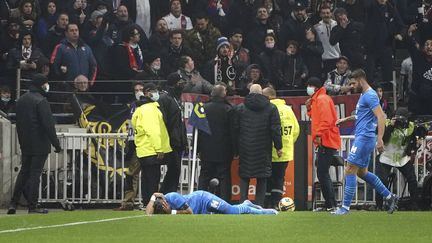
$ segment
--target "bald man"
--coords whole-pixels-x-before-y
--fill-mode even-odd
[[[260,85],[255,84],[250,87],[250,92],[245,98],[245,102],[237,107],[237,112],[234,121],[234,130],[237,134],[237,142],[239,158],[239,175],[241,179],[240,186],[241,202],[248,200],[249,183],[251,178],[257,178],[255,202],[257,204],[263,206],[265,197],[267,178],[271,177],[272,169],[272,146],[277,150],[277,156],[282,156],[282,146],[279,115],[276,106],[270,103],[268,98],[262,95],[262,89]]]

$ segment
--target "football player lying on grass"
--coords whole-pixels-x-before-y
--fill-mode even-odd
[[[161,193],[154,193],[151,198],[146,208],[146,215],[159,214],[210,214],[214,213],[221,214],[270,214],[274,215],[279,213],[273,209],[265,209],[258,205],[256,205],[247,200],[240,204],[232,205],[223,200],[215,195],[205,191],[196,191],[190,194],[184,195],[174,192],[168,193],[165,195]]]

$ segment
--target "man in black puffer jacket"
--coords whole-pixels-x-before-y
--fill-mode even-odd
[[[15,214],[17,205],[20,199],[21,194],[25,192],[29,207],[28,213],[48,213],[47,209],[37,208],[39,186],[41,173],[48,155],[51,151],[51,145],[55,146],[55,152],[58,153],[61,151],[60,143],[57,137],[53,118],[49,104],[45,96],[49,89],[48,79],[41,74],[35,74],[30,87],[30,91],[18,99],[16,107],[16,124],[19,142],[22,154],[22,166],[18,175],[9,209],[7,214]]]
[[[263,207],[265,195],[267,178],[271,176],[272,150],[272,144],[276,148],[279,158],[282,154],[282,145],[280,127],[280,118],[277,108],[269,102],[268,98],[262,95],[262,87],[258,84],[253,84],[250,88],[250,94],[245,98],[245,102],[237,107],[236,116],[234,123],[234,130],[238,132],[238,153],[240,157],[239,164],[239,175],[241,179],[240,186],[240,191],[241,195],[240,200],[242,202],[246,200],[248,196],[249,181],[252,177],[257,179],[255,203]]]

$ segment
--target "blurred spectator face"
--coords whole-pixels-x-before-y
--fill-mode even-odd
[[[387,0],[377,0],[378,3],[382,5],[386,4]]]
[[[10,91],[6,90],[2,90],[0,93],[1,97],[1,100],[5,102],[9,102],[11,98],[11,94]]]
[[[323,22],[328,23],[330,22],[332,18],[332,14],[330,9],[328,8],[322,8],[320,11],[320,16],[323,21]]]
[[[28,15],[30,15],[32,12],[32,8],[33,10],[32,4],[28,2],[29,3],[25,3],[22,8],[22,10],[23,14]]]
[[[134,29],[133,32],[132,36],[130,38],[130,42],[134,43],[138,43],[140,40],[140,34],[138,30],[136,29]]]
[[[432,40],[427,40],[424,45],[424,51],[427,56],[432,57]]]
[[[340,60],[336,63],[336,66],[338,73],[342,74],[346,72],[348,69],[348,62],[346,60],[342,59]]]
[[[47,11],[50,15],[54,15],[56,11],[56,4],[53,2],[49,2],[47,7]]]
[[[87,91],[89,86],[88,83],[88,78],[83,75],[80,75],[76,77],[74,81],[74,86],[78,92],[83,92]]]
[[[188,71],[191,71],[195,69],[193,68],[195,68],[193,59],[191,57],[187,57],[187,63],[185,65],[184,69]]]
[[[202,19],[198,19],[197,18],[196,23],[195,25],[197,30],[201,32],[206,30],[208,25],[209,20],[204,18]]]
[[[271,36],[267,36],[265,39],[265,46],[268,48],[272,49],[275,45],[275,39]]]
[[[288,55],[295,55],[297,51],[297,46],[296,46],[292,44],[291,44],[287,47],[286,51]]]
[[[144,95],[143,90],[144,92],[144,86],[141,84],[136,84],[134,87],[134,93],[138,101],[140,99],[138,98]]]
[[[151,64],[151,68],[157,71],[160,70],[161,66],[161,60],[160,58],[156,58]]]
[[[23,39],[22,43],[23,47],[28,48],[30,47],[32,43],[32,39],[30,34],[26,35],[23,38]]]
[[[164,19],[160,19],[157,23],[156,28],[157,31],[161,33],[167,33],[168,31],[168,27],[167,23]]]
[[[377,87],[377,91],[376,89],[379,99],[382,99],[383,95],[383,89],[379,87],[378,89]]]
[[[57,27],[61,29],[66,29],[66,27],[69,23],[69,20],[68,15],[64,14],[62,14],[58,17],[57,22]]]
[[[315,41],[316,39],[316,37],[314,33],[311,29],[308,29],[307,31],[306,29],[305,36],[308,41]]]
[[[83,7],[82,0],[75,0],[74,4],[73,5],[74,9],[82,9]]]
[[[295,10],[293,11],[295,18],[299,21],[303,21],[305,20],[307,16],[306,9],[302,9],[300,10]]]
[[[93,25],[98,28],[100,27],[103,21],[103,16],[99,16],[94,20],[92,21]]]
[[[230,37],[230,43],[236,48],[240,47],[242,44],[243,37],[242,34],[237,33]]]
[[[250,77],[251,81],[250,79],[251,82],[255,82],[259,80],[260,76],[260,72],[261,73],[259,69],[254,68],[250,70]]]
[[[220,57],[226,57],[229,55],[230,47],[228,45],[224,45],[220,47],[218,53]]]
[[[119,20],[122,21],[127,21],[128,19],[128,8],[127,10],[126,6],[122,5],[117,9],[117,11],[116,15]]]
[[[336,20],[339,24],[343,23],[347,23],[349,22],[348,18],[346,14],[340,14],[336,16]]]
[[[261,9],[260,7],[257,11],[257,19],[259,19],[261,21],[267,20],[269,17],[269,16],[268,12],[266,8],[262,7]]]
[[[66,27],[68,27],[65,35],[68,41],[71,42],[77,42],[79,38],[79,30],[77,25],[75,24],[71,24]]]
[[[19,37],[19,32],[20,26],[16,23],[10,23],[8,28],[8,32],[10,36],[16,39],[20,38]]]
[[[87,0],[81,0],[82,5],[82,9],[86,9],[87,7]]]
[[[178,16],[182,13],[181,2],[179,0],[175,0],[171,2],[170,8],[171,12],[174,16]]]
[[[178,33],[175,34],[174,33],[170,39],[171,44],[175,47],[178,48],[181,46],[183,38],[182,39],[182,34]]]

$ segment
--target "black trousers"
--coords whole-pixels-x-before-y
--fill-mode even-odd
[[[317,175],[322,193],[325,200],[325,207],[329,208],[337,206],[333,184],[329,172],[330,162],[337,151],[334,149],[321,146],[322,147],[318,147],[316,164],[317,168]]]
[[[274,208],[279,204],[277,203],[281,200],[284,190],[284,186],[285,172],[288,165],[288,162],[273,162],[272,165],[272,174],[267,183],[267,188],[265,202],[265,207],[268,208]]]
[[[393,77],[393,64],[392,49],[390,48],[385,48],[382,50],[377,50],[377,52],[367,54],[366,63],[366,72],[368,79],[372,81],[375,80],[374,76],[377,64],[378,62],[381,66],[382,75],[381,77],[381,81],[388,82],[392,81]]]
[[[182,152],[180,151],[175,151],[175,150],[165,155],[166,156],[165,160],[167,164],[167,172],[164,178],[160,191],[165,194],[171,192],[177,192],[178,189],[179,179],[181,171],[181,160]]]
[[[200,172],[198,189],[208,191],[209,189],[209,181],[214,178],[217,178],[219,181],[219,190],[217,190],[215,194],[227,202],[231,202],[231,161],[216,162],[212,161],[201,161],[201,168]]]
[[[15,186],[13,194],[10,204],[17,205],[19,201],[22,194],[25,193],[29,205],[29,209],[33,209],[36,207],[38,200],[38,191],[40,182],[40,178],[45,162],[47,158],[48,154],[40,155],[28,155],[22,154],[22,166],[16,180]]]
[[[160,162],[158,161],[156,156],[147,156],[149,157],[144,157],[139,159],[141,166],[141,172],[142,186],[141,190],[142,194],[143,202],[144,205],[147,205],[153,193],[158,191],[159,187],[159,183],[161,174],[160,167]]]
[[[267,178],[256,178],[257,184],[256,182],[256,187],[255,204],[257,204],[261,206],[264,206],[265,193],[266,191]],[[252,178],[240,178],[240,202],[243,202],[248,199],[249,186],[250,180]]]
[[[417,188],[417,181],[414,168],[413,163],[409,162],[402,167],[396,167],[402,174],[408,182],[408,190],[410,195],[411,205],[416,208]],[[390,172],[393,167],[389,165],[383,163],[377,162],[375,166],[375,170],[376,174],[380,179],[388,188],[388,177]],[[378,193],[376,193],[376,204],[378,208],[382,208],[383,204],[383,200],[382,196]]]

